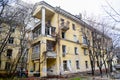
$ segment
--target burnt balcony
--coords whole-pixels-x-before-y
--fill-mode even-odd
[[[31,57],[32,60],[40,59],[40,57],[39,53],[33,53]]]

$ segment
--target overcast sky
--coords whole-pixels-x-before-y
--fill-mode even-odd
[[[86,10],[87,14],[89,14],[94,15],[92,14],[96,15],[100,15],[104,13],[104,11],[102,7],[101,8],[102,5],[105,6],[107,5],[105,1],[106,0],[44,0],[46,2],[55,7],[58,6],[59,6],[63,9],[64,9],[69,12],[75,15],[81,13],[85,12]],[[109,2],[115,9],[120,11],[119,4],[120,6],[120,0],[108,0]],[[33,3],[34,5],[34,3],[42,1],[42,0],[22,0],[28,3]]]
[[[82,14],[86,12],[88,16],[94,16],[103,17],[108,16],[105,12],[102,6],[105,6],[103,7],[109,11],[112,11],[110,10],[109,10],[108,3],[107,5],[106,0],[43,0],[54,7],[59,6],[63,9],[73,14],[74,15],[78,15],[79,13],[83,13]],[[118,11],[119,14],[120,12],[120,0],[107,0],[112,7],[117,11]],[[44,1],[42,0],[23,0],[23,1],[31,4],[35,4],[37,2]],[[118,17],[117,17],[120,21],[120,16]],[[118,24],[119,26],[120,24],[120,23]]]

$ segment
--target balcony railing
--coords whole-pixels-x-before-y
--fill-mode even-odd
[[[32,60],[39,59],[40,59],[40,57],[39,53],[33,53],[31,57]]]

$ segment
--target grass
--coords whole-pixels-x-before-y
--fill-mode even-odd
[[[76,78],[69,79],[72,80],[82,80],[78,77],[74,77]]]

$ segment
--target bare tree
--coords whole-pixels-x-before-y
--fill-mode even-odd
[[[27,7],[23,5],[18,4],[14,4],[14,6],[8,5],[8,1],[5,6],[2,6],[1,11],[0,21],[1,23],[0,25],[2,26],[3,23],[8,25],[9,29],[8,27],[8,31],[6,31],[6,35],[4,35],[5,37],[1,39],[2,46],[1,44],[0,47],[0,62],[1,60],[1,55],[5,53],[2,53],[6,50],[7,44],[8,41],[12,33],[11,30],[14,25],[16,30],[16,28],[19,28],[20,33],[21,33],[19,38],[20,42],[20,46],[19,51],[17,54],[16,59],[15,57],[14,61],[11,62],[10,68],[7,73],[6,77],[11,77],[11,79],[13,79],[15,75],[18,65],[22,57],[24,57],[28,50],[27,44],[28,40],[26,37],[27,32],[28,32],[27,28],[29,23],[31,19],[30,20],[31,16],[31,10],[32,12],[31,8]],[[11,75],[12,74],[14,75]]]

